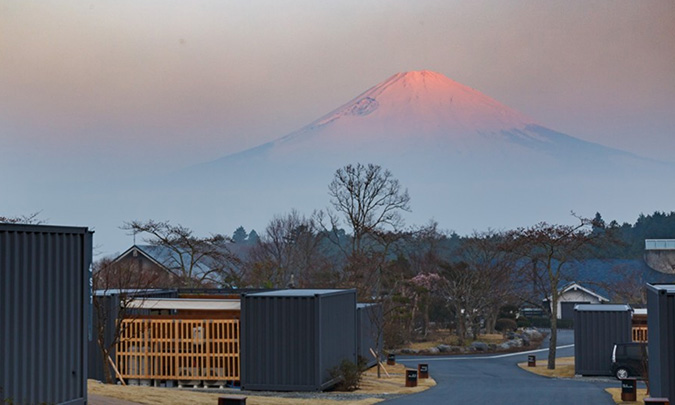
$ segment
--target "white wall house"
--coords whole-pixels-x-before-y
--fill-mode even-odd
[[[557,305],[557,319],[573,319],[574,305],[579,304],[597,304],[609,302],[609,299],[600,295],[593,291],[574,282],[572,282],[559,290],[559,299]],[[550,296],[546,299],[549,302],[550,310],[552,310],[552,297]]]

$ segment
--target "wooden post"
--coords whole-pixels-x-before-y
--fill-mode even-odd
[[[116,375],[121,382],[122,386],[126,386],[124,379],[117,368],[111,357],[108,355],[107,357]]]
[[[387,376],[387,377],[391,377],[389,373],[387,371],[384,365],[379,359],[375,352],[374,352],[372,348],[370,348],[370,351],[373,356],[384,371]]]

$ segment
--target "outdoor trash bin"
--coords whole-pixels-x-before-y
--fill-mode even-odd
[[[395,354],[388,354],[387,359],[387,365],[395,365],[396,363],[396,358]]]
[[[536,367],[536,356],[534,355],[528,355],[528,367]]]
[[[637,399],[636,382],[636,378],[629,378],[621,380],[621,397],[622,401],[636,401]]]
[[[429,378],[429,371],[428,364],[426,364],[420,363],[422,364],[418,364],[418,378],[421,379],[425,379]]]
[[[417,385],[418,375],[418,371],[415,369],[406,369],[406,387],[416,387]]]

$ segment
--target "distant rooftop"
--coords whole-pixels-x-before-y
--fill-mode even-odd
[[[350,290],[336,289],[284,289],[286,290],[271,291],[252,294],[247,294],[250,296],[268,296],[291,297],[312,297],[318,295],[326,295],[345,292]]]
[[[675,250],[675,239],[645,239],[645,250]]]
[[[169,293],[175,291],[170,289],[100,289],[92,291],[94,296],[107,296],[124,294],[133,295],[153,294],[167,292],[165,293]]]
[[[619,305],[597,304],[578,304],[573,308],[577,311],[592,311],[611,312],[630,311],[633,309],[628,305]]]
[[[141,309],[166,310],[233,310],[237,311],[241,308],[239,299],[195,299],[147,298],[142,298],[131,300],[128,307]]]
[[[657,291],[664,291],[669,294],[671,294],[675,293],[675,284],[648,284],[647,287]]]

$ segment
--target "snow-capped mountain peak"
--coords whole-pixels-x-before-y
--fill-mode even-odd
[[[367,90],[345,104],[292,133],[257,147],[188,169],[182,173],[181,182],[174,175],[168,180],[171,184],[190,185],[190,192],[180,191],[190,199],[190,208],[196,200],[209,202],[237,218],[268,215],[295,208],[307,213],[327,204],[327,187],[336,169],[351,163],[374,163],[388,169],[409,189],[413,202],[413,222],[422,223],[432,217],[450,228],[463,221],[475,227],[478,220],[499,227],[547,221],[567,220],[571,209],[585,216],[609,208],[638,212],[643,195],[668,189],[660,178],[671,178],[675,169],[628,153],[586,141],[549,129],[520,113],[478,91],[432,71],[424,70],[396,74]],[[672,200],[670,190],[662,201]]]
[[[418,127],[422,124],[429,123],[436,127],[456,131],[460,129],[476,131],[495,130],[506,128],[521,128],[535,123],[533,120],[476,90],[455,81],[439,73],[427,70],[421,70],[395,74],[386,80],[369,89],[349,102],[309,125],[320,126],[332,123],[339,119],[347,117],[364,117],[372,114],[374,119],[394,121],[399,129],[401,124],[407,127]]]

